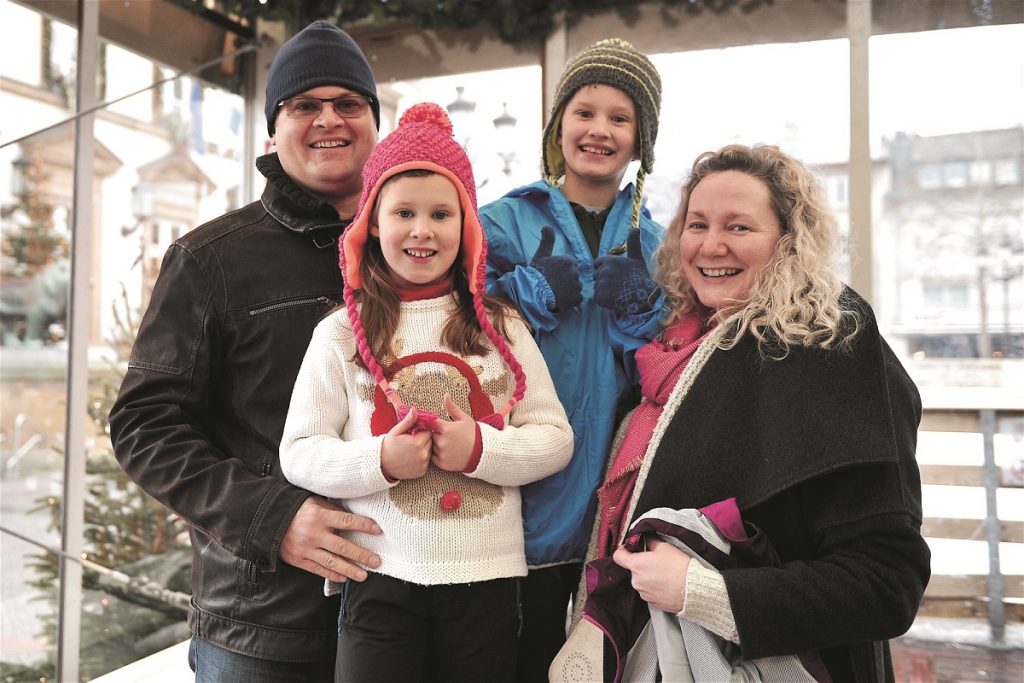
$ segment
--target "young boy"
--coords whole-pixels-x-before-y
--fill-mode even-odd
[[[584,49],[569,61],[559,81],[552,111],[542,138],[545,179],[514,190],[479,211],[488,241],[488,291],[515,301],[530,323],[575,434],[574,455],[567,469],[522,489],[527,561],[530,571],[523,587],[523,630],[519,647],[519,681],[547,681],[548,665],[565,640],[566,609],[579,579],[595,509],[594,491],[601,479],[616,421],[617,406],[630,385],[622,358],[657,334],[663,298],[648,274],[651,255],[660,242],[663,228],[652,221],[642,202],[643,177],[652,170],[661,96],[661,78],[649,59],[623,40],[607,38]],[[631,160],[641,160],[635,184],[619,188]]]

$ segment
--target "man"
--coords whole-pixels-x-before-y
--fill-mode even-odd
[[[333,675],[339,603],[323,596],[323,578],[361,580],[379,561],[374,554],[336,535],[336,529],[381,533],[374,521],[348,513],[286,482],[279,469],[278,448],[293,383],[316,322],[341,299],[342,283],[338,267],[338,237],[356,211],[361,190],[361,170],[378,137],[379,107],[373,74],[362,52],[347,34],[327,22],[317,20],[283,45],[267,73],[266,117],[276,151],[256,160],[268,183],[260,200],[193,230],[168,249],[109,421],[116,457],[129,476],[165,506],[190,523],[193,550],[190,663],[199,682],[330,681]]]

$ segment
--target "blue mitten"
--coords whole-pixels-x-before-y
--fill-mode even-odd
[[[619,318],[643,313],[650,310],[653,298],[652,293],[656,290],[657,286],[649,275],[642,251],[639,229],[631,229],[627,239],[627,248],[626,255],[606,255],[595,259],[595,284],[594,299],[597,304],[611,310]]]
[[[578,270],[574,257],[565,255],[552,256],[555,233],[552,228],[546,226],[542,228],[540,243],[529,265],[537,270],[547,281],[555,297],[555,306],[553,310],[564,311],[571,309],[582,301],[582,288]]]

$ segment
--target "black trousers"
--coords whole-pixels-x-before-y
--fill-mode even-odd
[[[519,578],[508,578],[470,584],[424,586],[373,573],[362,583],[350,582],[341,620],[334,678],[336,682],[459,682],[511,682],[515,680],[517,639],[520,623]]]
[[[566,641],[566,626],[569,604],[574,596],[581,577],[583,563],[578,562],[537,569],[531,569],[522,584],[522,600],[523,624],[519,644],[517,679],[520,683],[546,683],[548,679],[548,669],[554,657]]]

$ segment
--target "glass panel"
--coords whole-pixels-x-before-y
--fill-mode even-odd
[[[874,153],[889,172],[874,190],[881,207],[876,233],[882,241],[874,256],[887,313],[879,319],[902,352],[924,361],[939,358],[1005,357],[1020,358],[1024,355],[1024,318],[1011,302],[1023,300],[1024,227],[1021,179],[1024,97],[1020,76],[1024,64],[1018,47],[1024,36],[1022,25],[1008,25],[872,37],[872,124]],[[934,367],[955,368],[958,363],[935,361]]]
[[[6,41],[1,66],[0,199],[3,205],[1,290],[3,303],[2,394],[2,492],[4,528],[40,543],[58,546],[63,484],[68,344],[88,345],[89,375],[84,535],[85,559],[81,621],[80,680],[89,680],[188,638],[184,608],[189,592],[190,551],[184,524],[129,482],[113,458],[105,419],[117,390],[136,327],[168,245],[194,227],[237,206],[241,193],[242,98],[187,77],[141,93],[96,114],[94,127],[91,292],[89,308],[91,339],[66,338],[74,132],[72,124],[33,135],[16,145],[7,143],[72,114],[74,89],[66,97],[54,91],[55,74],[74,74],[75,30],[5,0],[0,0],[0,21],[19,27],[18,40]],[[3,539],[1,678],[5,680],[53,680],[58,602],[54,561],[33,560],[45,554],[38,546],[5,533]],[[102,45],[96,68],[107,99],[115,99],[174,74],[148,60],[114,45]],[[33,76],[21,56],[41,54]],[[133,578],[127,582],[106,569]]]
[[[40,546],[59,548],[64,470],[65,411],[67,387],[67,301],[70,272],[70,216],[72,190],[69,159],[73,158],[74,125],[67,124],[19,143],[0,147],[0,405],[0,494],[3,528],[0,585],[0,679],[54,681],[59,602],[56,556]],[[5,1],[0,4],[0,23],[6,28],[0,56],[0,112],[4,142],[23,136],[38,127],[67,118],[66,98],[72,95],[66,75],[73,70],[75,31],[67,26],[44,20],[39,14]]]
[[[383,113],[380,134],[381,138],[394,128],[398,118],[409,107],[420,102],[433,102],[447,109],[452,120],[454,135],[465,148],[472,164],[477,187],[478,206],[482,206],[518,186],[540,179],[540,138],[542,129],[541,110],[541,71],[539,65],[499,70],[394,82],[379,85]],[[389,122],[387,112],[397,113]]]

